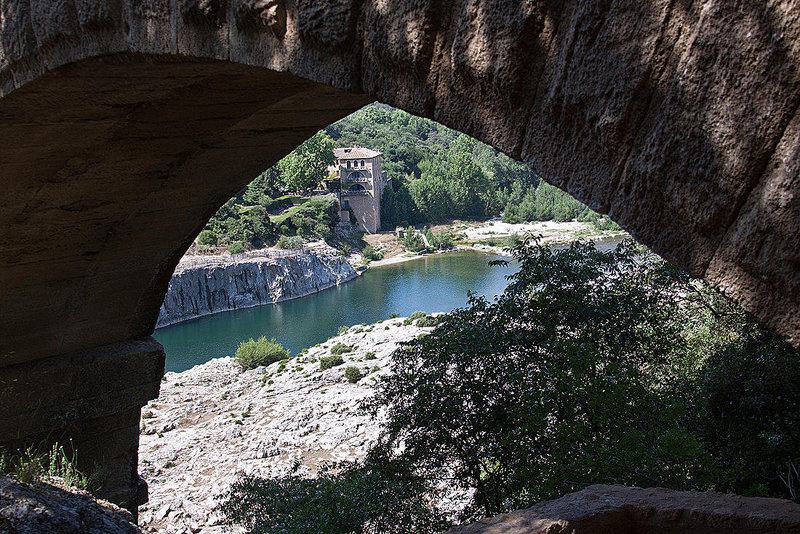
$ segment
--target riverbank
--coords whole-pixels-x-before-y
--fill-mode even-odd
[[[391,355],[400,342],[410,340],[433,329],[417,327],[398,317],[367,326],[357,325],[285,362],[243,372],[233,358],[218,358],[181,373],[166,373],[159,397],[142,409],[139,457],[139,471],[149,485],[149,502],[140,509],[140,524],[145,532],[198,532],[207,534],[224,532],[220,516],[214,510],[238,475],[278,476],[287,474],[296,461],[300,461],[300,473],[313,474],[323,462],[361,458],[379,434],[381,418],[373,419],[357,411],[360,401],[371,394],[377,381],[391,371]],[[330,355],[330,347],[342,343],[354,349],[342,355],[344,364],[326,370],[320,370],[320,358]],[[354,384],[344,378],[345,368],[355,366],[363,376]]]
[[[630,237],[626,232],[615,230],[600,230],[590,223],[577,221],[561,222],[550,221],[527,223],[504,223],[499,217],[491,220],[478,222],[470,221],[455,221],[449,224],[433,226],[431,230],[436,234],[443,233],[453,233],[456,237],[456,245],[452,249],[435,252],[444,253],[456,251],[471,250],[500,255],[509,256],[508,248],[499,243],[512,236],[524,236],[528,235],[538,237],[542,245],[559,245],[582,239],[592,241]],[[367,263],[366,267],[377,267],[405,262],[427,257],[429,253],[420,254],[407,251],[392,232],[365,236],[365,240],[372,246],[386,252],[383,259]],[[364,262],[355,257],[353,263]]]
[[[358,272],[331,247],[320,241],[297,250],[263,249],[235,255],[185,256],[175,270],[159,314],[157,328],[221,312],[264,305],[302,297],[332,287],[340,285],[358,276]]]

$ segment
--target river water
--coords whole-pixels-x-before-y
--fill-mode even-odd
[[[269,305],[220,313],[155,330],[154,336],[166,349],[166,370],[179,372],[217,357],[232,356],[241,341],[261,336],[274,337],[294,355],[303,349],[324,341],[335,335],[339,327],[363,323],[370,324],[387,317],[392,312],[405,317],[418,310],[429,313],[450,311],[467,303],[467,293],[471,292],[491,298],[501,293],[507,285],[506,277],[517,270],[516,261],[504,266],[490,266],[489,262],[499,256],[470,251],[432,255],[401,263],[371,268],[352,282],[301,298]],[[599,243],[597,248],[606,249],[615,246],[619,239]]]

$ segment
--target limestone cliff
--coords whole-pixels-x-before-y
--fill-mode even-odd
[[[338,256],[332,248],[323,245],[296,251],[278,251],[266,249],[234,256],[214,256],[185,258],[177,267],[160,310],[157,327],[165,326],[186,320],[219,312],[251,307],[301,297],[348,281],[359,275],[349,263]]]

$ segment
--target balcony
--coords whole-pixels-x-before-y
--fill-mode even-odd
[[[344,190],[344,189],[340,192],[344,195],[349,196],[362,195],[366,195],[370,192],[369,191],[364,189],[358,189]]]

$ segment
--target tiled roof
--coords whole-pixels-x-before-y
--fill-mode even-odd
[[[381,155],[381,153],[364,147],[354,147],[350,148],[334,148],[334,155],[339,159],[361,159],[372,158]]]

